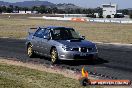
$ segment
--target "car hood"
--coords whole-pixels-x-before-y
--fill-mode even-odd
[[[60,44],[73,47],[94,47],[95,45],[95,44],[89,41],[85,40],[72,41],[70,40],[58,40],[55,42],[59,43],[60,46]]]

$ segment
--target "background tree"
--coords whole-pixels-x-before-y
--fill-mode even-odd
[[[96,8],[95,9],[95,13],[98,13],[100,18],[104,17],[103,16],[103,12],[102,8],[98,7]]]
[[[82,9],[75,9],[75,13],[77,14],[81,14],[82,13]]]
[[[129,12],[129,16],[132,20],[132,10],[130,11]]]
[[[2,6],[1,8],[3,13],[4,11],[6,13],[7,10],[6,6]]]
[[[53,14],[53,12],[52,8],[46,8],[45,10],[47,11],[44,13]]]
[[[8,5],[10,6],[6,7],[6,12],[9,13],[13,13],[14,8],[13,5]]]
[[[2,7],[0,5],[0,13],[2,13]]]
[[[38,10],[38,13],[44,14],[42,13],[46,13],[46,7],[43,5],[42,5],[36,9]]]
[[[125,15],[129,15],[129,10],[127,9],[121,9],[116,12],[121,13]]]
[[[52,10],[52,12],[53,14],[58,13],[58,8],[57,7],[53,7]]]
[[[123,11],[122,9],[122,13],[125,15],[128,15],[129,14],[129,10],[128,9],[124,9]]]
[[[27,10],[28,11],[31,9],[27,7],[22,7],[24,8],[20,8],[25,11],[25,14]]]
[[[16,6],[15,5],[14,9],[18,14],[20,10],[20,7]]]

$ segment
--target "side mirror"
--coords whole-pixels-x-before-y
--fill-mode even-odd
[[[82,36],[83,39],[85,39],[85,36]]]

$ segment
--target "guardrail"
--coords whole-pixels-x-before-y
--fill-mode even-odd
[[[113,19],[115,18],[111,19],[98,19],[94,18],[96,19],[87,19],[87,21],[92,22],[97,22],[110,23],[132,23],[132,20],[128,19]]]
[[[101,18],[90,18],[76,17],[63,17],[65,18],[61,17],[48,17],[44,16],[41,18],[49,20],[55,20],[68,21],[81,22],[96,22],[109,23],[124,23],[122,24],[132,23],[132,20],[130,19],[126,19],[122,18],[118,19],[114,18],[107,19]]]

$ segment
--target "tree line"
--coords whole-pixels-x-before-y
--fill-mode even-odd
[[[24,11],[37,11],[37,12],[42,14],[45,13],[52,13],[67,14],[92,14],[96,12],[97,13],[101,13],[102,11],[102,9],[100,7],[96,8],[91,9],[93,8],[84,9],[86,8],[78,8],[74,9],[76,8],[72,9],[74,8],[69,8],[59,9],[56,7],[50,7],[42,5],[40,6],[26,7],[22,7],[10,5],[8,6],[0,6],[0,13],[13,13],[15,10],[15,12]]]
[[[122,10],[118,10],[118,13],[121,13],[125,15],[129,15],[130,18],[132,18],[132,10],[124,9],[120,9]]]
[[[69,8],[59,9],[56,7],[51,7],[50,5],[50,7],[42,5],[40,6],[26,7],[22,7],[10,5],[8,6],[0,6],[0,13],[15,13],[13,12],[19,13],[19,11],[36,11],[41,14],[56,14],[54,13],[61,14],[88,14],[88,17],[95,17],[94,13],[98,13],[100,18],[102,18],[102,12],[103,14],[102,8],[99,7],[95,8],[86,8],[88,9],[84,8]],[[125,15],[129,15],[132,19],[132,11],[130,11],[127,9],[121,9],[123,10],[118,10],[119,13],[123,13]]]

